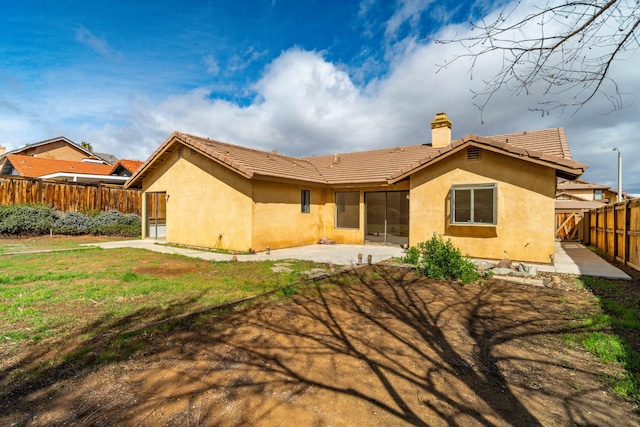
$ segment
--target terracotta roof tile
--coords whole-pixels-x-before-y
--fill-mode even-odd
[[[594,201],[567,200],[555,200],[555,210],[581,210],[585,209],[589,210],[605,206],[605,203]]]
[[[136,172],[143,164],[144,166],[144,162],[136,160],[126,159],[120,159],[114,164],[110,173],[112,173],[120,166],[121,166],[127,170],[132,174]]]
[[[127,185],[131,185],[143,176],[145,168],[173,144],[180,143],[195,149],[250,178],[256,175],[270,177],[336,185],[340,184],[349,185],[386,182],[401,179],[415,170],[438,160],[447,154],[467,144],[471,144],[484,148],[496,150],[548,163],[552,167],[563,169],[563,175],[576,176],[585,171],[587,166],[572,160],[563,129],[560,128],[485,137],[470,135],[452,142],[449,146],[438,148],[425,144],[396,147],[365,151],[296,158],[216,141],[183,133],[175,132],[152,154],[143,167],[134,174]]]
[[[20,155],[13,154],[9,154],[6,158],[5,162],[9,162],[20,176],[33,178],[61,172],[82,174],[109,175],[113,166],[97,163],[72,161]]]

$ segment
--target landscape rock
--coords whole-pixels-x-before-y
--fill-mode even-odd
[[[523,263],[519,263],[518,271],[529,274],[529,275],[533,276],[537,275],[537,267],[533,266]]]
[[[500,268],[511,268],[512,264],[512,262],[511,260],[507,258],[504,258],[498,262],[497,267]]]
[[[325,237],[322,238],[318,240],[318,244],[336,244],[336,242],[335,240],[331,240]]]
[[[515,272],[515,271],[509,268],[496,267],[496,268],[491,269],[491,272],[495,275],[510,275]]]
[[[476,270],[481,271],[489,270],[495,267],[496,267],[496,263],[485,261],[476,260],[474,262],[476,266]]]

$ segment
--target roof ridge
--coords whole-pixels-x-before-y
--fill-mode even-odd
[[[275,151],[271,151],[271,152],[254,148],[230,143],[203,137],[185,133],[180,132],[176,132],[176,134],[189,138],[200,140],[204,142],[210,142],[236,148],[240,150],[246,151],[250,151],[256,153],[262,153],[270,155],[274,155],[280,157],[284,159],[303,160],[305,159],[281,154]]]

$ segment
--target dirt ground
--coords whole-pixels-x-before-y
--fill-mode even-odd
[[[29,358],[24,351],[0,361],[0,426],[90,425],[95,426],[374,426],[607,426],[640,425],[640,414],[631,404],[613,395],[603,375],[608,369],[578,345],[567,344],[561,337],[579,327],[580,312],[593,309],[593,297],[567,276],[559,286],[551,287],[522,286],[494,280],[465,286],[427,280],[403,269],[375,266],[336,276],[324,283],[311,284],[289,301],[274,303],[262,302],[222,314],[202,314],[185,319],[177,328],[144,336],[147,346],[127,359],[101,365],[80,360],[44,368],[43,376],[12,381],[12,372]],[[58,343],[62,354],[67,343]]]

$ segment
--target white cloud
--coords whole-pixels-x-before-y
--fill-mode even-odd
[[[110,48],[107,42],[102,38],[100,38],[91,33],[88,29],[81,25],[80,24],[76,30],[76,40],[81,43],[86,45],[99,54],[106,58],[113,58],[117,56]]]
[[[252,63],[262,57],[266,55],[269,51],[258,51],[251,47],[245,52],[241,54],[236,54],[231,57],[228,62],[226,72],[229,74],[241,71],[245,69]]]
[[[387,75],[362,85],[356,72],[347,72],[344,65],[330,62],[322,52],[291,48],[283,52],[265,67],[259,80],[246,89],[255,95],[254,99],[242,105],[215,97],[212,87],[199,87],[186,92],[160,97],[150,92],[131,95],[127,105],[121,94],[104,93],[100,102],[91,103],[91,99],[100,99],[100,94],[92,93],[84,108],[104,121],[97,123],[85,122],[72,128],[70,138],[92,142],[96,151],[108,151],[120,157],[145,159],[172,131],[176,130],[270,151],[275,149],[284,154],[303,156],[430,142],[430,122],[436,113],[445,111],[453,121],[453,137],[458,138],[470,133],[487,135],[562,126],[566,128],[574,159],[591,164],[585,178],[615,186],[617,162],[611,147],[619,145],[625,157],[625,188],[640,194],[640,162],[633,162],[635,135],[640,134],[640,108],[634,104],[625,109],[604,115],[601,100],[597,99],[575,115],[542,117],[523,109],[523,105],[534,105],[537,98],[516,97],[508,92],[496,93],[482,123],[470,89],[481,90],[484,86],[480,79],[469,80],[469,62],[459,60],[438,73],[436,65],[458,53],[455,47],[430,44],[411,36],[395,39]],[[637,54],[621,64],[614,75],[621,89],[631,100],[638,85],[634,70],[640,69],[640,59]],[[411,24],[427,2],[405,1],[387,25],[391,35],[405,23]],[[224,72],[243,67],[265,54],[252,49],[234,59]],[[477,64],[474,75],[479,76],[492,74],[495,59],[489,57]],[[465,26],[449,26],[443,32],[462,34]],[[83,104],[81,91],[65,102]],[[209,65],[219,65],[211,55]],[[36,107],[42,117],[46,107]],[[52,106],[57,97],[47,97]],[[370,3],[363,1],[360,7],[368,7]]]
[[[207,73],[211,74],[216,75],[220,72],[220,67],[216,59],[211,55],[210,55],[206,57],[205,57],[204,61]]]

